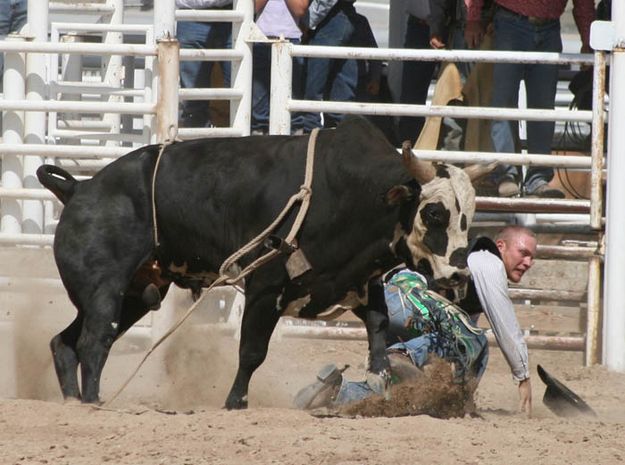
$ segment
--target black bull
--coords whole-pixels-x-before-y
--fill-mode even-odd
[[[245,138],[197,140],[172,144],[164,150],[157,173],[154,193],[159,243],[155,246],[152,199],[152,179],[160,146],[154,145],[140,148],[110,164],[89,180],[79,182],[59,168],[44,164],[38,171],[39,180],[65,204],[55,235],[54,254],[62,281],[78,313],[74,321],[50,342],[57,374],[64,397],[97,403],[101,373],[113,342],[153,307],[146,301],[144,289],[158,290],[157,297],[164,297],[171,282],[196,291],[213,281],[223,261],[272,223],[291,195],[299,190],[304,178],[308,137],[262,136]],[[361,304],[354,312],[366,323],[370,355],[369,371],[387,380],[389,367],[384,348],[388,317],[379,276],[400,262],[455,284],[467,275],[464,254],[468,225],[473,215],[473,190],[470,184],[448,205],[434,194],[426,200],[420,186],[430,179],[447,178],[452,170],[462,171],[452,166],[424,164],[405,154],[404,161],[377,130],[363,119],[349,119],[335,130],[322,130],[317,138],[311,205],[296,241],[313,268],[298,278],[290,279],[285,269],[286,253],[259,268],[245,279],[246,303],[242,322],[238,372],[226,402],[226,408],[246,408],[249,379],[266,357],[269,341],[279,317],[286,313],[311,318],[349,297]],[[273,234],[285,237],[297,212],[295,207]],[[265,251],[256,250],[238,263],[242,268]],[[443,193],[455,195],[457,188],[446,187]],[[77,372],[80,365],[82,384],[79,388]]]

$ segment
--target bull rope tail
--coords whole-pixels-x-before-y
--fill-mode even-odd
[[[314,156],[317,136],[320,129],[316,128],[311,131],[307,148],[307,152],[304,184],[300,186],[300,190],[289,199],[285,207],[273,222],[263,231],[257,236],[223,262],[219,271],[219,275],[223,276],[227,274],[229,268],[242,257],[257,247],[267,238],[290,211],[293,206],[296,202],[302,202],[298,214],[290,231],[285,240],[288,245],[295,246],[294,241],[307,213],[312,193],[312,181],[314,165]],[[278,250],[273,249],[253,262],[249,265],[235,277],[228,280],[226,284],[235,284],[259,267],[272,259],[280,253]]]
[[[230,277],[226,271],[239,259],[262,243],[282,220],[296,202],[302,201],[300,209],[292,227],[286,239],[287,243],[292,244],[305,218],[310,202],[316,140],[319,129],[315,128],[311,133],[308,144],[304,184],[300,187],[300,191],[291,197],[282,211],[269,227],[225,260],[220,269],[218,278],[208,287],[204,291],[198,300],[191,305],[187,310],[152,346],[126,380],[110,399],[103,403],[102,407],[106,408],[118,397],[136,375],[150,355],[172,334],[177,330],[198,306],[212,288],[222,285],[229,285],[237,283],[250,273],[279,254],[278,250],[272,250],[259,258],[249,265],[235,277]],[[154,187],[159,161],[166,145],[170,145],[173,141],[169,139],[161,146],[153,176],[152,193],[155,244],[158,245],[156,223],[156,211],[154,201]]]
[[[178,127],[172,124],[168,129],[168,136],[160,146],[159,152],[156,160],[151,183],[151,201],[153,225],[153,234],[155,247],[159,246],[157,223],[157,217],[155,199],[156,178],[159,166],[160,166],[160,161],[166,147],[173,144],[175,142],[180,140],[177,136]]]

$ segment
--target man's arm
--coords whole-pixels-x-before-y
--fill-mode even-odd
[[[531,386],[529,382],[529,375],[528,350],[515,314],[514,307],[508,293],[508,285],[504,265],[500,259],[488,251],[479,251],[469,254],[468,263],[475,286],[478,297],[490,324],[499,346],[511,369],[514,379],[519,382],[519,392],[521,399],[521,408],[529,414],[531,409]]]
[[[482,18],[483,0],[464,0],[467,12],[467,20],[465,26],[465,41],[469,48],[478,48],[484,35],[484,27],[482,23]]]
[[[590,53],[591,49],[589,43],[590,37],[590,27],[595,18],[594,0],[573,0],[573,14],[582,43],[581,52],[584,53]]]

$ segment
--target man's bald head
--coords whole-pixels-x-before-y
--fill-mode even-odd
[[[535,233],[529,229],[522,226],[512,225],[504,228],[498,233],[495,242],[502,257],[508,279],[514,283],[518,283],[527,270],[533,265],[536,253],[537,241]]]

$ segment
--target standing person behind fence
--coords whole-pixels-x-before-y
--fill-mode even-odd
[[[421,368],[428,363],[430,354],[434,354],[453,364],[457,381],[465,382],[473,377],[479,381],[488,361],[488,348],[485,334],[475,326],[482,312],[486,315],[501,350],[510,367],[513,379],[518,385],[520,410],[531,416],[532,397],[527,347],[515,313],[514,306],[509,296],[508,281],[518,283],[533,263],[537,245],[535,234],[531,230],[518,226],[508,226],[501,230],[493,241],[488,238],[479,238],[471,243],[467,262],[471,273],[471,279],[466,296],[455,306],[436,293],[427,289],[423,277],[406,269],[386,277],[385,295],[389,316],[389,336],[387,352],[391,365],[392,379],[401,382],[416,376],[414,366]],[[295,397],[295,405],[300,409],[342,405],[363,399],[374,394],[374,389],[365,382],[347,382],[333,363],[322,368],[317,377],[317,381],[302,389]]]
[[[352,46],[356,27],[356,11],[352,0],[312,0],[305,16],[302,21],[302,26],[306,31],[306,44],[324,46]],[[356,59],[309,58],[307,62],[304,99],[320,101],[326,99],[333,101],[355,101],[358,76]],[[317,112],[308,112],[304,115],[304,130],[307,134],[317,127],[321,127],[321,115]],[[344,115],[334,113],[324,112],[324,127],[333,127],[343,119]]]
[[[434,61],[415,61],[411,60],[402,62],[401,88],[398,103],[407,104],[426,104],[429,86],[438,63]],[[406,30],[404,38],[403,47],[407,49],[430,49],[430,28],[428,21],[430,14],[430,0],[405,0],[404,5],[405,10]],[[398,120],[398,133],[400,140],[411,140],[414,145],[424,125],[426,119],[422,116],[400,116]]]
[[[549,1],[529,0],[521,2],[517,0],[495,0],[494,29],[494,49],[502,51],[562,52],[560,25],[560,19],[568,0],[553,0]],[[558,78],[558,66],[549,64],[495,63],[491,105],[495,107],[516,108],[518,104],[518,91],[521,80],[525,82],[528,108],[554,109]],[[549,187],[548,183],[553,178],[554,170],[550,167],[529,167],[523,183],[524,195],[553,198],[563,198],[564,194],[560,190]],[[527,145],[529,153],[550,154],[555,126],[553,121],[527,121]],[[590,52],[589,40],[590,26],[595,14],[593,0],[573,0],[573,14],[582,41],[581,53]],[[467,0],[467,21],[465,36],[469,47],[478,45],[482,37],[485,27],[480,20],[483,0]],[[500,165],[496,172],[494,181],[498,186],[498,196],[507,197],[519,195],[521,191],[518,181],[521,177],[517,166]],[[511,153],[516,151],[510,141],[515,140],[513,128],[514,122],[494,120],[491,126],[491,137],[494,149],[498,152]]]
[[[27,21],[27,0],[0,0],[0,40],[5,40],[8,34],[13,33],[18,33]],[[4,68],[4,53],[0,53],[0,76],[3,72]],[[0,89],[2,84],[0,78]]]
[[[294,44],[300,44],[302,33],[298,25],[299,21],[304,15],[308,6],[308,0],[255,0],[256,24],[261,31],[270,39],[284,38]],[[253,49],[252,115],[251,124],[252,134],[267,134],[269,130],[271,71],[271,43],[255,43]],[[302,84],[304,61],[302,57],[293,57],[292,76],[292,98],[301,100],[303,93],[303,84]],[[291,113],[291,133],[297,133],[302,132],[302,117],[300,113]]]
[[[176,34],[181,48],[208,49],[212,48],[216,49],[231,48],[231,34],[232,28],[230,22],[206,22],[182,21],[177,23]],[[180,61],[180,83],[182,88],[211,88],[211,74],[213,67],[213,61]],[[179,125],[183,127],[208,127],[212,126],[209,104],[208,101],[188,100],[183,102]],[[194,9],[198,10],[211,9],[232,9],[232,0],[176,0],[176,8],[181,9]],[[225,87],[230,87],[230,62],[221,62]]]
[[[376,101],[379,94],[382,75],[382,61],[373,59],[371,60],[357,60],[358,77],[356,95],[356,100],[366,102]],[[352,46],[359,47],[377,48],[378,45],[368,20],[365,16],[357,13],[355,16],[355,31]]]

